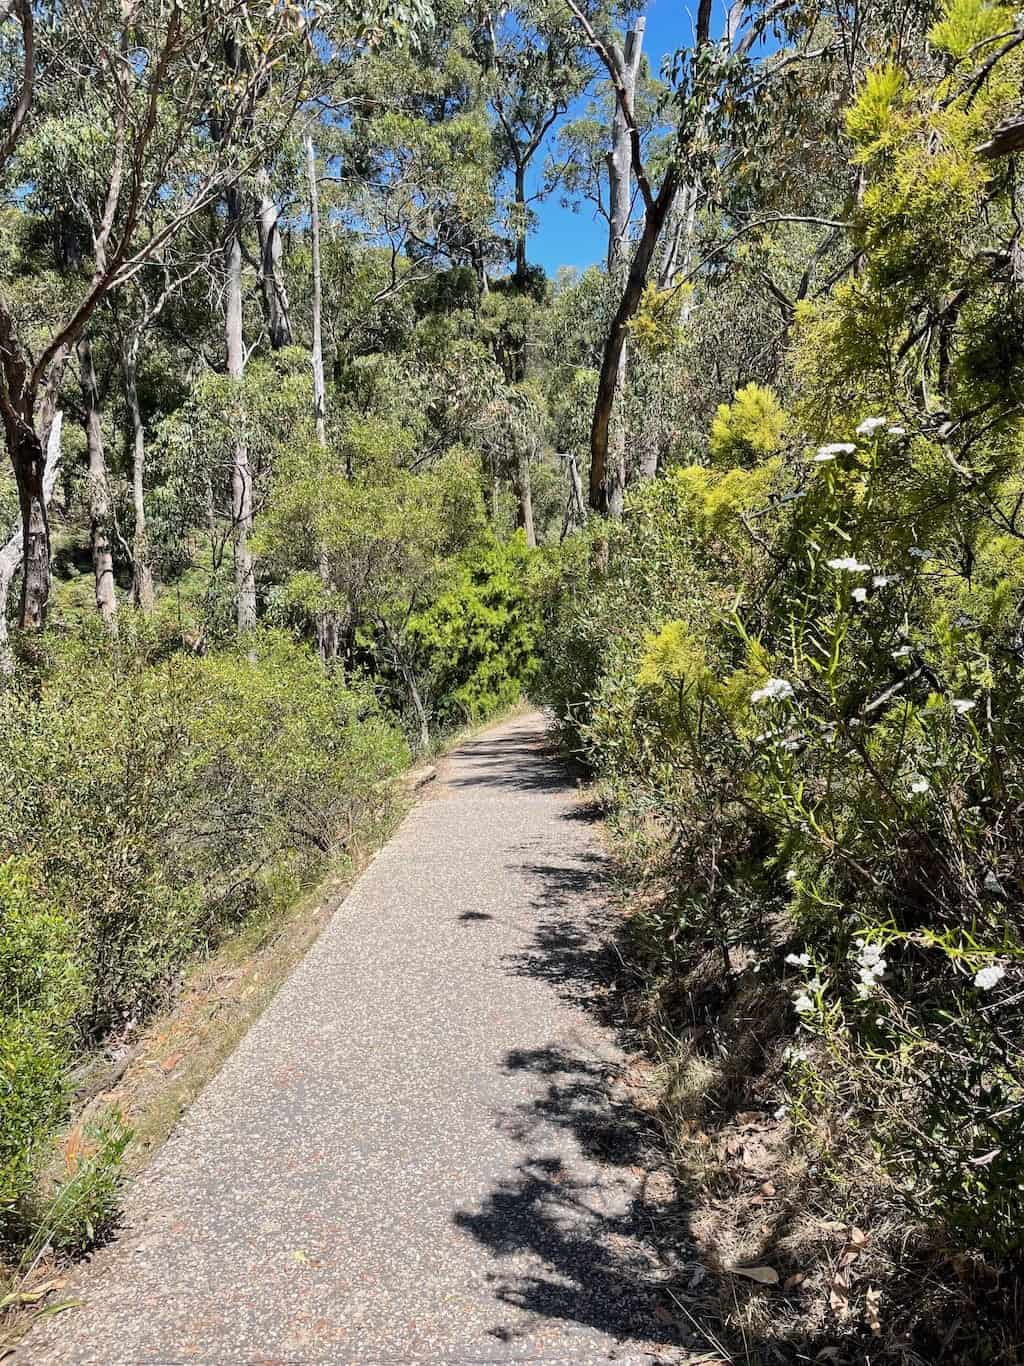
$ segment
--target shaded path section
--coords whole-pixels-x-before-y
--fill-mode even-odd
[[[656,1311],[662,1268],[644,1236],[644,1133],[635,1112],[608,1097],[625,1060],[587,1002],[600,993],[604,861],[566,769],[548,750],[542,717],[535,713],[494,729],[454,751],[436,784],[341,904],[319,940],[130,1192],[124,1231],[82,1274],[72,1291],[85,1305],[40,1325],[17,1356],[32,1363],[629,1361],[676,1360],[671,1330]]]

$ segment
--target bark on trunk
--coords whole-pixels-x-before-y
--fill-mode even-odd
[[[322,450],[326,448],[325,381],[322,342],[322,293],[319,200],[315,146],[309,133],[304,138],[310,209],[312,272],[312,330],[311,359],[313,382],[314,416],[317,441]],[[340,624],[337,612],[326,610],[319,614],[317,624],[317,639],[319,652],[325,663],[337,659],[340,646]],[[328,594],[334,590],[327,548],[322,546],[319,557],[319,574]]]
[[[569,487],[560,541],[564,541],[570,527],[573,523],[582,528],[586,523],[587,511],[579,468],[575,454],[570,452],[565,456]]]
[[[521,288],[525,284],[527,269],[527,236],[525,223],[526,205],[525,178],[526,165],[520,161],[515,166],[515,205],[519,218],[517,224],[515,247],[515,284]]]
[[[260,286],[269,339],[272,349],[277,350],[292,344],[289,301],[284,276],[282,260],[282,244],[279,224],[280,214],[270,192],[269,177],[264,170],[259,179],[260,203],[258,221],[260,252]]]
[[[612,123],[611,148],[608,157],[609,183],[609,237],[607,262],[609,271],[613,271],[625,258],[632,201],[631,146],[629,128],[618,100],[616,99]],[[614,53],[622,75],[623,83],[631,98],[634,96],[640,64],[645,20],[639,17],[626,37],[625,52],[615,46]]]
[[[609,184],[609,235],[607,260],[609,273],[616,274],[625,261],[632,204],[632,164],[629,126],[617,99],[613,114],[611,147],[608,158]],[[612,415],[606,485],[607,514],[614,518],[622,517],[626,479],[627,430],[621,399],[628,379],[628,341],[624,336],[618,358],[615,376],[615,393],[621,398]],[[645,22],[640,17],[626,36],[625,52],[615,46],[614,54],[619,66],[625,88],[633,99],[639,70]]]
[[[236,625],[240,636],[256,626],[256,597],[254,564],[248,541],[253,525],[252,477],[248,449],[240,423],[235,442],[232,466],[232,535],[236,597]],[[225,247],[226,295],[225,333],[228,375],[240,386],[244,374],[245,356],[243,333],[242,266],[242,193],[240,186],[236,184],[227,191],[228,232]]]
[[[26,425],[20,433],[12,454],[18,488],[23,554],[23,570],[19,611],[19,626],[27,630],[41,630],[45,624],[50,587],[50,548],[46,500],[44,494],[43,476],[45,463],[42,444],[33,427]]]
[[[0,675],[9,675],[14,670],[14,657],[11,649],[7,621],[7,604],[10,587],[16,573],[23,563],[24,529],[20,525],[0,551]],[[48,503],[59,472],[61,450],[62,414],[55,409],[49,418],[49,429],[43,477],[43,494],[44,508]]]
[[[112,551],[109,533],[110,511],[109,485],[103,438],[100,400],[89,334],[85,333],[79,339],[77,347],[88,456],[90,537],[95,586],[95,606],[109,631],[116,631],[117,605]]]
[[[609,476],[609,432],[619,378],[619,367],[630,321],[638,308],[656,246],[678,183],[678,174],[674,164],[666,174],[661,190],[645,215],[644,225],[627,278],[622,298],[611,325],[603,353],[591,432],[591,457],[589,487],[590,507],[603,516],[610,516],[615,493],[614,482]]]
[[[137,357],[135,348],[130,342],[121,353],[126,402],[132,427],[132,493],[135,525],[132,548],[133,573],[132,582],[132,604],[146,615],[152,610],[154,599],[153,577],[149,559],[145,507],[145,466],[146,454],[144,425],[137,390]]]
[[[523,530],[527,545],[532,548],[536,548],[536,539],[532,503],[532,489],[529,450],[524,442],[517,447],[516,464],[517,528]]]

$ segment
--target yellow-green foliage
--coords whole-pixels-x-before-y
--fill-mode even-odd
[[[1016,27],[1011,7],[987,4],[982,0],[945,0],[942,6],[942,18],[930,29],[929,38],[933,45],[960,61],[970,56],[977,56],[976,48],[999,35],[1009,33]]]
[[[700,532],[719,534],[736,525],[743,515],[762,507],[781,468],[781,459],[773,458],[754,469],[735,468],[722,472],[695,465],[675,470],[670,477],[685,500]]]
[[[692,688],[706,692],[714,681],[702,646],[687,623],[681,620],[669,621],[659,632],[649,632],[646,637],[637,679],[640,686],[656,689],[668,687],[685,690]]]
[[[717,464],[729,466],[742,465],[761,460],[779,450],[786,423],[786,416],[772,390],[752,382],[736,392],[732,403],[719,405],[710,434],[710,452]]]
[[[898,116],[908,103],[909,95],[905,73],[891,61],[882,66],[869,70],[854,102],[845,113],[846,130],[856,147],[855,160],[865,161],[886,146],[893,136],[898,124]]]
[[[643,352],[652,357],[657,357],[674,348],[680,341],[679,313],[686,294],[692,292],[690,285],[661,290],[652,282],[646,286],[636,313],[628,325],[631,334]]]

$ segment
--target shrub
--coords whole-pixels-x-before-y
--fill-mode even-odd
[[[817,461],[791,449],[785,463],[739,471],[680,470],[632,499],[625,524],[611,531],[607,571],[593,565],[585,539],[568,552],[550,602],[543,681],[568,735],[604,779],[633,869],[670,880],[671,893],[660,912],[637,917],[645,972],[666,981],[706,950],[716,957],[726,993],[747,970],[778,980],[793,1002],[790,1029],[817,1044],[814,1087],[803,1091],[793,1073],[794,1114],[810,1144],[831,1133],[831,1153],[819,1153],[822,1172],[837,1168],[844,1137],[867,1132],[907,1209],[963,1249],[1003,1259],[1021,1253],[1024,1219],[1019,1118],[1024,1111],[1024,1022],[1019,999],[1024,941],[1024,767],[1019,756],[1024,700],[1018,665],[1018,620],[1001,575],[1018,555],[959,499],[943,506],[923,447],[910,462],[901,431],[880,420],[861,423],[857,440],[823,448]],[[923,529],[898,518],[929,480],[930,550],[916,543]],[[946,539],[951,523],[971,543],[970,571]],[[709,516],[709,499],[741,481]]]
[[[521,534],[503,542],[488,534],[458,559],[446,584],[428,608],[415,616],[410,625],[416,649],[426,658],[425,670],[436,702],[435,711],[443,726],[481,720],[516,703],[528,690],[536,673],[535,646],[539,623],[533,583],[535,557]]]
[[[66,1111],[68,1069],[77,1052],[113,1032],[133,1029],[163,997],[191,950],[269,903],[281,887],[309,885],[329,853],[346,849],[386,814],[390,778],[408,762],[406,746],[366,685],[324,669],[313,653],[276,634],[254,636],[246,648],[197,657],[165,653],[161,642],[133,637],[126,624],[119,644],[86,634],[51,650],[34,676],[24,670],[0,695],[0,765],[6,777],[0,808],[0,1212],[8,1238],[24,1226],[42,1153]],[[124,1142],[109,1128],[85,1140],[81,1167],[62,1197],[63,1240],[68,1247],[95,1236],[113,1196],[113,1167]]]
[[[52,908],[42,904],[29,884],[25,860],[9,858],[0,863],[0,1241],[7,1242],[20,1221],[23,1204],[32,1189],[38,1161],[53,1128],[62,1115],[67,1095],[66,1071],[72,1039],[71,1022],[81,999],[81,984],[68,922]]]

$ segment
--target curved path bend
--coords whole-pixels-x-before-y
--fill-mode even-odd
[[[546,744],[543,717],[533,713],[468,740],[445,761],[438,780],[344,899],[315,945],[129,1192],[125,1230],[79,1274],[72,1291],[84,1304],[40,1324],[19,1351],[17,1360],[34,1364],[360,1362],[633,1362],[676,1359],[656,1296],[662,1269],[646,1241],[642,1127],[614,1094],[623,1059],[594,1006],[602,990],[603,857],[570,776]]]

